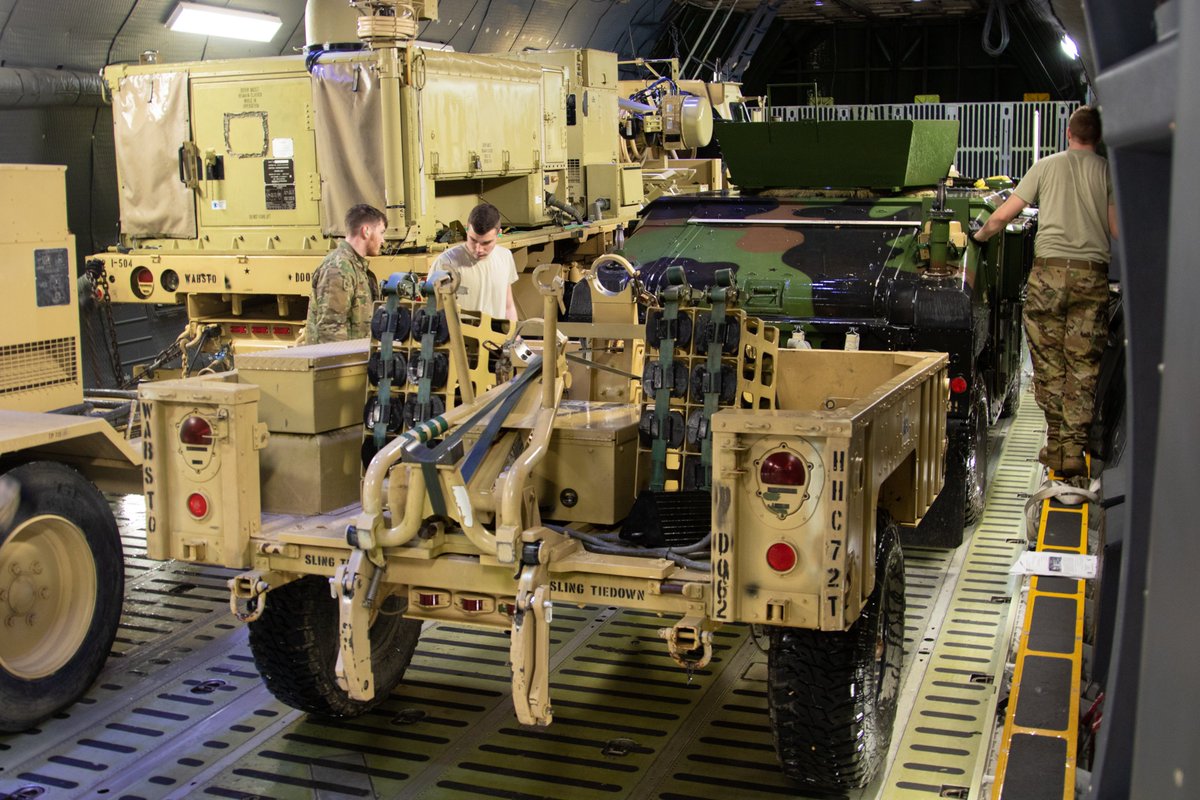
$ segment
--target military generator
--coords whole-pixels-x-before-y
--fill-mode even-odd
[[[83,388],[74,240],[67,227],[64,166],[0,164],[0,267],[5,281],[7,305],[0,327],[0,732],[22,730],[84,694],[102,668],[117,631],[123,600],[124,573],[121,540],[113,513],[97,486],[113,491],[140,492],[141,450],[113,427],[127,419],[131,402],[122,396],[87,397]]]
[[[352,205],[369,202],[388,216],[384,253],[371,261],[374,273],[424,272],[438,253],[464,238],[462,220],[482,200],[496,205],[519,270],[530,271],[541,263],[583,264],[609,249],[643,203],[640,166],[619,162],[617,65],[616,54],[594,50],[541,51],[507,55],[464,55],[414,41],[419,19],[437,18],[437,2],[311,0],[309,5],[308,46],[304,55],[177,64],[159,62],[106,67],[104,77],[112,95],[121,220],[120,243],[90,260],[110,301],[187,304],[192,348],[203,334],[207,351],[251,352],[294,343],[303,327],[313,272],[343,232],[343,216]],[[536,314],[541,301],[527,280],[513,288],[522,314]]]

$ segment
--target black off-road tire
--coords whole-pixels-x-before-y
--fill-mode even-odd
[[[903,657],[905,602],[903,560],[896,526],[881,512],[877,532],[876,586],[861,615],[848,632],[829,632],[771,627],[768,663],[768,702],[775,746],[785,775],[812,790],[842,792],[863,787],[872,781],[886,760],[896,714]]]
[[[337,684],[335,668],[339,650],[337,601],[331,596],[328,579],[320,576],[307,576],[268,592],[263,615],[249,624],[249,643],[258,670],[271,693],[279,700],[297,709],[326,717],[354,717],[364,713],[387,698],[402,678],[418,642],[422,623],[402,617],[407,598],[393,595],[383,602],[369,632],[376,695],[369,701],[353,700]]]
[[[989,406],[986,392],[981,381],[977,381],[973,391],[970,416],[968,421],[969,429],[967,445],[964,455],[965,462],[963,466],[964,492],[964,521],[967,526],[977,523],[983,515],[987,490],[988,474],[988,440]]]
[[[1023,365],[1025,358],[1024,332],[1022,307],[1019,303],[1014,310],[1014,321],[1010,328],[1010,339],[1009,352],[1015,345],[1017,352],[1010,365],[1010,375],[1006,386],[998,418],[1003,419],[1009,418],[1017,411],[1023,386]]]
[[[0,732],[24,731],[77,699],[87,691],[105,664],[120,621],[124,590],[124,570],[119,530],[109,505],[97,487],[73,469],[57,462],[33,462],[14,467],[6,476],[20,485],[20,504],[10,524],[0,531],[0,618],[13,620],[14,633],[0,625]]]
[[[1022,387],[1022,375],[1018,369],[1011,378],[1006,389],[1004,400],[1000,410],[999,419],[1006,419],[1012,417],[1015,413],[1019,404]]]

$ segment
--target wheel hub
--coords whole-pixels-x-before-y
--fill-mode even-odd
[[[19,524],[0,547],[0,668],[27,681],[51,676],[70,660],[80,648],[91,624],[98,588],[95,562],[83,531],[71,521],[56,515],[38,515]]]
[[[24,616],[32,610],[37,600],[37,590],[31,579],[23,575],[14,580],[7,590],[8,612],[9,616],[13,615]]]

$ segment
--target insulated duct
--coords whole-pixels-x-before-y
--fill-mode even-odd
[[[109,103],[103,81],[98,74],[53,69],[0,67],[0,109],[7,110],[36,107],[75,106],[103,106]]]

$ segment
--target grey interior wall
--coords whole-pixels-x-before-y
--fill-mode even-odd
[[[451,0],[440,3],[439,20],[423,26],[419,34],[422,39],[448,43],[461,52],[516,52],[526,48],[546,49],[587,47],[618,52],[623,57],[650,55],[648,48],[657,36],[659,26],[673,4],[671,0],[513,0],[509,2],[490,2],[486,0]]]
[[[12,163],[62,164],[67,166],[68,223],[77,240],[79,257],[114,242],[117,222],[115,160],[113,154],[111,109],[106,107],[36,108],[0,111],[0,161]]]

